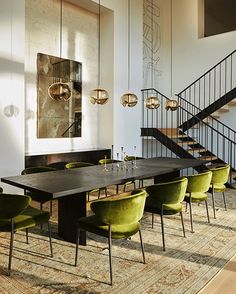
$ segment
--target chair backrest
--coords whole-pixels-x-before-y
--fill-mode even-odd
[[[0,194],[0,219],[9,219],[13,218],[23,212],[28,206],[31,201],[31,197],[25,195],[21,195],[7,194],[4,193]]]
[[[155,184],[146,188],[146,190],[150,197],[156,202],[162,204],[174,204],[182,202],[185,196],[188,181],[186,177],[183,177],[167,182]]]
[[[67,164],[67,162],[59,161],[58,162],[54,162],[47,165],[47,167],[55,168],[57,170],[63,170],[64,169],[66,164]]]
[[[141,189],[137,189],[130,193],[126,193],[118,195],[119,196],[109,197],[97,200],[91,203],[91,209],[102,222],[109,225],[122,225],[136,223],[142,218],[145,204],[146,196],[147,195],[145,191]]]
[[[23,175],[35,173],[46,172],[53,171],[57,170],[55,168],[44,166],[38,166],[34,167],[29,167],[25,169],[21,172],[21,175]]]
[[[226,166],[215,167],[217,168],[211,168],[210,170],[212,173],[212,178],[211,183],[216,184],[225,184],[228,180],[230,170],[230,166],[228,165],[224,165]]]
[[[129,156],[127,155],[125,158],[126,161],[134,161],[136,158],[136,160],[143,159],[145,159],[141,157]]]
[[[110,159],[100,159],[98,162],[98,164],[103,165],[105,164],[106,161],[106,164],[114,163],[118,162],[122,162],[120,160]]]
[[[94,165],[92,163],[84,162],[70,162],[65,165],[65,169],[78,168],[92,166]]]
[[[196,192],[207,192],[209,189],[212,177],[212,173],[211,171],[207,171],[201,173],[188,176],[188,181],[187,192],[193,193]]]

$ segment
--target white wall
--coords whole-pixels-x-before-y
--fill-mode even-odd
[[[24,22],[25,6],[24,1],[12,0],[0,0],[0,68],[0,86],[1,90],[0,101],[0,136],[1,140],[0,155],[0,177],[19,174],[24,166],[24,40]],[[1,182],[0,186],[4,186]]]

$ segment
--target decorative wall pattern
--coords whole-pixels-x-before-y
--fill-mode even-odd
[[[82,112],[81,108],[82,102],[82,64],[78,62],[44,54],[38,53],[37,58],[37,71],[38,83],[37,87],[38,95],[38,119],[37,123],[38,129],[38,138],[52,138],[75,137],[81,137],[81,126]]]
[[[144,0],[143,5],[143,82],[144,88],[152,87],[158,89],[159,83],[159,78],[162,74],[159,65],[160,59],[161,37],[160,22],[161,12],[157,0]]]

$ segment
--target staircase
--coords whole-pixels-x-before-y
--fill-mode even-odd
[[[201,160],[207,160],[210,165],[215,164],[219,164],[226,163],[231,165],[231,174],[229,184],[231,187],[234,182],[236,177],[236,136],[235,132],[220,122],[218,122],[217,128],[214,127],[186,109],[181,104],[177,111],[173,112],[166,111],[165,107],[165,103],[168,99],[167,97],[154,89],[142,89],[143,97],[143,104],[144,106],[145,99],[151,95],[156,97],[160,100],[161,106],[156,110],[152,110],[143,108],[143,114],[142,112],[143,122],[141,130],[141,135],[143,138],[143,157],[167,156],[185,158],[195,158]],[[196,120],[194,126],[189,127],[188,124],[192,119]],[[207,168],[203,165],[196,169],[200,171]],[[189,122],[185,124],[186,120]]]

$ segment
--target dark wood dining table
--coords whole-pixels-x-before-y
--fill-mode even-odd
[[[126,168],[123,168],[123,162],[118,170],[116,164],[107,164],[107,171],[104,170],[104,165],[99,165],[80,168],[52,171],[48,172],[0,178],[2,182],[27,190],[47,194],[53,199],[58,199],[58,233],[64,240],[75,243],[76,237],[76,228],[77,220],[81,217],[86,216],[86,192],[90,191],[96,188],[100,188],[123,183],[139,179],[154,177],[154,182],[172,179],[180,175],[180,171],[187,168],[201,166],[207,162],[194,159],[185,159],[158,157],[160,158],[143,159],[137,160],[137,168],[131,168],[135,165],[130,162],[126,162]],[[80,236],[80,244],[86,245],[86,235],[85,232]]]

